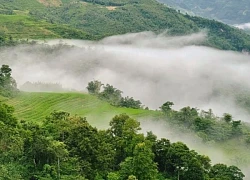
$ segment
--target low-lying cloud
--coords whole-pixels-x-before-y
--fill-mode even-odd
[[[164,34],[158,35],[151,32],[140,33],[109,37],[97,42],[74,40],[54,40],[46,43],[50,45],[61,44],[75,45],[75,47],[59,46],[54,46],[54,50],[45,45],[33,45],[21,46],[4,49],[0,51],[1,64],[9,64],[13,70],[13,75],[20,86],[27,81],[34,82],[48,82],[59,83],[66,88],[86,91],[86,87],[88,82],[95,79],[113,85],[124,92],[124,95],[128,95],[140,100],[147,106],[153,109],[157,109],[162,104],[167,101],[173,101],[176,109],[186,106],[197,107],[201,109],[207,109],[212,108],[217,115],[227,112],[231,113],[236,118],[248,121],[248,114],[245,109],[238,106],[235,100],[234,92],[243,89],[247,91],[250,90],[250,65],[249,56],[240,53],[228,51],[222,51],[206,47],[198,46],[207,38],[204,32],[187,36],[173,37],[169,37]],[[224,95],[217,91],[224,91]]]
[[[234,25],[240,29],[246,30],[250,30],[250,23],[246,23],[244,24]]]
[[[124,92],[124,96],[131,96],[142,101],[142,103],[151,108],[156,109],[167,101],[173,101],[175,104],[174,108],[178,109],[185,106],[195,107],[206,110],[211,108],[218,116],[226,112],[231,113],[235,119],[240,119],[249,122],[249,112],[237,103],[236,96],[243,94],[250,95],[250,66],[249,55],[235,52],[218,50],[211,48],[200,46],[206,39],[206,35],[204,32],[187,36],[174,37],[170,37],[165,34],[157,35],[151,32],[142,32],[144,33],[129,34],[118,36],[109,37],[97,42],[74,40],[54,40],[46,42],[49,45],[29,45],[6,48],[0,50],[0,64],[9,64],[13,70],[13,77],[16,79],[19,86],[28,81],[33,82],[60,83],[64,88],[82,91],[86,91],[87,83],[92,80],[100,80],[104,84],[108,83],[113,85]],[[228,162],[221,151],[213,147],[203,146],[198,138],[187,138],[186,134],[177,136],[168,128],[160,122],[152,124],[149,120],[142,123],[143,130],[152,130],[160,137],[165,137],[169,138],[173,141],[181,140],[188,144],[190,147],[210,156],[214,162]],[[66,43],[68,46],[61,45]]]

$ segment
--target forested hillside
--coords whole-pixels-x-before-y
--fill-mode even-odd
[[[112,1],[103,0],[97,1],[56,1],[53,3],[48,3],[51,1],[39,1],[34,0],[22,2],[18,0],[11,2],[2,0],[1,3],[2,14],[8,14],[8,16],[0,26],[1,32],[4,32],[8,35],[14,36],[17,38],[61,38],[100,39],[108,36],[127,33],[146,31],[153,31],[159,33],[167,31],[169,35],[185,35],[201,31],[207,31],[208,35],[208,39],[203,45],[215,47],[220,49],[240,51],[250,49],[250,36],[235,28],[213,21],[183,15],[175,10],[168,7],[153,0],[121,1],[112,0]],[[31,16],[37,19],[38,23],[35,22],[26,16]],[[14,20],[21,17],[19,24]],[[62,26],[63,24],[70,27]],[[43,24],[42,28],[39,24]],[[40,22],[44,20],[47,22]],[[69,33],[64,33],[66,31]]]
[[[170,6],[181,9],[188,12],[192,12],[197,15],[200,16],[211,19],[219,20],[225,23],[232,24],[236,24],[249,23],[250,11],[250,1],[244,0],[238,1],[240,0],[212,0],[208,1],[204,0],[159,0],[159,2],[161,2],[165,3]]]
[[[144,134],[140,133],[141,128],[139,122],[125,114],[116,115],[111,120],[107,129],[99,130],[88,123],[87,119],[83,115],[95,114],[94,121],[105,118],[100,112],[113,109],[109,107],[105,109],[101,108],[106,106],[105,101],[114,106],[122,106],[115,103],[119,100],[124,101],[113,86],[106,85],[103,91],[100,91],[100,83],[96,81],[96,83],[90,82],[87,88],[92,95],[77,94],[69,93],[65,94],[49,93],[22,93],[17,90],[15,81],[11,75],[12,69],[7,65],[3,65],[0,70],[0,89],[2,100],[15,106],[18,111],[14,117],[14,108],[2,102],[0,104],[0,128],[2,133],[0,139],[1,146],[0,150],[1,158],[0,179],[21,179],[41,180],[58,179],[129,180],[142,180],[146,179],[153,180],[173,180],[177,179],[194,180],[212,180],[216,179],[243,180],[244,175],[239,168],[233,165],[229,166],[222,164],[212,164],[208,156],[198,154],[196,151],[189,149],[187,145],[181,142],[171,143],[167,138],[159,138],[151,132]],[[124,110],[129,113],[133,112],[130,106],[140,114],[150,113],[145,118],[155,114],[155,123],[159,117],[172,124],[172,129],[179,128],[182,132],[192,130],[206,142],[211,141],[220,143],[234,139],[241,141],[240,147],[249,146],[249,134],[250,130],[248,126],[232,119],[231,115],[225,114],[221,120],[214,116],[211,110],[208,112],[202,111],[200,115],[195,108],[185,107],[178,111],[172,110],[173,102],[166,102],[160,107],[161,111],[154,112],[130,105]],[[82,116],[72,115],[65,111],[53,111],[59,108],[82,113]],[[48,114],[37,121],[34,115],[38,117],[43,113]],[[23,119],[21,108],[29,119]],[[91,106],[100,111],[89,111]],[[98,100],[93,95],[101,99],[98,106]],[[61,101],[57,102],[60,96]]]

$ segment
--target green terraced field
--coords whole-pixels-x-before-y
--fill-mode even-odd
[[[115,107],[106,102],[100,100],[96,97],[87,94],[79,93],[33,93],[21,92],[18,96],[12,99],[6,99],[4,100],[6,103],[15,107],[15,114],[20,120],[35,121],[41,121],[52,112],[55,110],[60,110],[68,112],[72,115],[78,115],[87,117],[87,119],[91,124],[99,127],[103,127],[107,126],[112,117],[117,114],[126,113],[131,116],[135,118],[143,117],[148,116],[156,116],[160,113],[153,111],[139,109],[121,108]]]
[[[69,28],[68,26],[52,24],[49,23],[44,21],[38,21],[31,17],[24,15],[1,15],[0,13],[0,32],[2,32],[8,36],[9,35],[13,37],[14,38],[18,38],[22,37],[22,39],[42,39],[63,38],[73,38],[88,39],[88,35],[84,32],[80,30],[77,30],[73,28]]]

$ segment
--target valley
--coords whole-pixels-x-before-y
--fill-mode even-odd
[[[197,0],[181,1],[162,0],[159,2],[152,0],[0,0],[0,156],[0,180],[183,180],[248,180],[250,164],[250,85],[249,81],[250,71],[249,53],[250,49],[250,34],[244,30],[247,25],[245,19],[248,14],[247,2],[237,3],[233,1],[227,2],[205,2]],[[246,7],[241,13],[242,6]],[[239,28],[231,25],[238,24]]]

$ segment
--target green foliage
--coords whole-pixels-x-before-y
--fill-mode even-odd
[[[44,120],[42,124],[33,123],[22,121],[20,123],[16,121],[13,115],[13,108],[3,104],[0,109],[4,119],[1,119],[0,127],[1,131],[0,136],[0,156],[1,170],[0,177],[7,179],[39,179],[43,180],[50,179],[105,179],[106,177],[111,180],[120,179],[156,179],[161,176],[163,178],[173,178],[197,179],[229,177],[234,180],[242,180],[244,176],[240,170],[234,166],[221,165],[223,168],[216,166],[211,167],[209,158],[189,149],[186,145],[180,142],[172,143],[169,140],[163,139],[158,140],[156,136],[151,132],[146,137],[139,133],[140,127],[140,123],[134,119],[125,114],[115,116],[110,122],[110,127],[106,130],[99,130],[89,124],[85,118],[77,116],[72,116],[68,113],[63,111],[54,112]],[[191,111],[193,110],[188,108],[182,111]],[[240,125],[236,122],[234,126],[238,127]],[[193,111],[192,117],[196,114]]]
[[[103,85],[100,81],[94,80],[96,81],[92,81],[88,83],[87,89],[89,94],[93,94],[96,95],[100,92],[101,88],[102,84]]]
[[[5,105],[7,104],[0,103],[0,121],[6,125],[15,127],[16,125],[17,127],[17,119],[13,116],[14,108],[11,106]]]
[[[153,161],[154,157],[154,153],[153,155],[151,148],[146,144],[144,143],[140,143],[136,145],[134,150],[133,157],[127,157],[124,162],[121,163],[121,169],[120,171],[121,179],[127,180],[126,179],[144,179],[152,180],[156,179],[158,171],[157,168],[157,164]],[[134,177],[132,178],[131,175],[134,175]]]
[[[213,166],[210,171],[209,174],[210,177],[216,179],[234,180],[242,180],[244,177],[244,175],[237,167],[233,166],[229,166],[229,167],[223,164],[217,164]]]
[[[141,102],[138,100],[134,100],[134,98],[132,97],[122,97],[122,92],[111,85],[108,84],[104,86],[103,85],[100,81],[92,81],[90,82],[89,82],[87,87],[89,94],[92,94],[98,96],[99,98],[108,102],[112,105],[115,106],[125,107],[128,108],[139,109],[143,106],[141,106]],[[102,85],[103,87],[103,91],[100,92]]]
[[[225,113],[222,118],[216,117],[213,113],[211,109],[208,112],[204,111],[198,112],[197,108],[185,107],[178,111],[172,110],[165,102],[161,109],[166,120],[170,122],[171,125],[175,126],[180,130],[184,129],[188,129],[196,133],[205,142],[211,141],[212,142],[221,142],[227,140],[231,140],[235,138],[244,139],[248,135],[243,133],[243,126],[240,120],[233,120],[232,115]],[[250,129],[245,126],[247,133]]]
[[[225,113],[223,116],[224,121],[228,123],[230,123],[232,120],[232,115],[228,114],[229,113]]]
[[[12,69],[7,65],[2,65],[2,67],[0,69],[0,94],[3,96],[8,97],[12,97],[16,95],[18,91],[16,82],[12,76],[11,75]]]
[[[208,39],[206,43],[205,41],[205,45],[214,47],[225,50],[229,50],[227,49],[238,51],[248,50],[250,49],[250,45],[249,40],[250,36],[243,31],[240,30],[217,21],[200,18],[187,15],[185,15],[186,17],[196,23],[197,26],[202,29],[207,29],[208,31]]]
[[[1,0],[0,10],[3,9],[3,13],[0,17],[1,21],[0,31],[5,32],[8,37],[10,35],[14,38],[29,38],[34,39],[57,38],[71,38],[96,40],[105,37],[113,35],[137,32],[146,31],[152,31],[158,33],[167,31],[167,35],[185,35],[198,32],[205,29],[208,34],[208,40],[201,45],[209,46],[221,49],[239,51],[245,50],[250,51],[250,36],[242,31],[227,25],[218,22],[197,17],[186,16],[168,7],[153,0],[128,0],[124,1],[118,0],[93,0],[78,1],[64,0],[60,6],[47,6],[35,0],[20,0],[10,1]],[[5,15],[7,14],[14,14],[12,15]]]
[[[105,100],[109,102],[110,104],[115,106],[119,106],[122,96],[122,91],[119,90],[115,88],[111,85],[107,84],[108,85],[103,86],[103,90],[104,89],[99,95],[100,98]]]
[[[167,101],[167,102],[163,104],[160,108],[161,109],[163,113],[168,113],[171,109],[171,107],[175,104],[172,102]]]
[[[123,96],[120,101],[120,105],[121,107],[132,108],[137,109],[141,108],[141,102],[138,100],[134,100],[133,97],[127,97],[123,98]]]
[[[120,175],[117,173],[111,172],[109,173],[108,174],[107,179],[110,180],[120,180]]]

